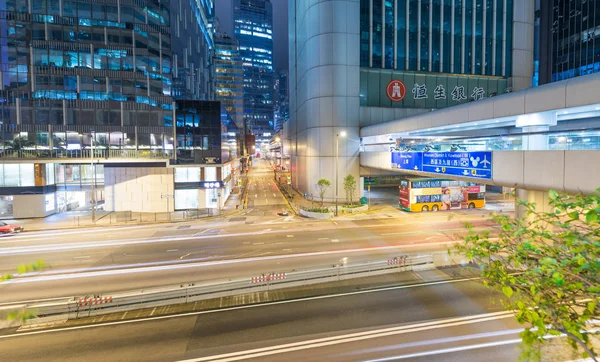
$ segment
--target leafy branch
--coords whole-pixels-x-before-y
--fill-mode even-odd
[[[568,195],[550,191],[549,196],[552,212],[538,212],[534,203],[519,201],[526,214],[525,218],[512,218],[508,216],[494,214],[491,220],[499,226],[500,233],[493,239],[488,232],[475,232],[471,225],[467,225],[468,233],[464,238],[464,243],[455,245],[454,250],[465,255],[481,267],[484,284],[502,292],[506,298],[502,301],[505,308],[515,311],[517,321],[527,326],[522,335],[523,344],[526,348],[521,358],[533,358],[535,347],[546,342],[545,335],[565,335],[569,337],[569,343],[574,350],[581,348],[584,355],[599,361],[591,339],[595,334],[586,330],[587,323],[600,317],[600,189],[593,195]]]

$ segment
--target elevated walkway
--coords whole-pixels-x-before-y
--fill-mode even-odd
[[[567,192],[592,192],[600,186],[600,86],[600,74],[594,74],[564,81],[472,102],[466,104],[362,128],[360,132],[361,140],[361,152],[360,156],[361,176],[393,173],[398,172],[433,177],[441,177],[530,190],[559,190]]]

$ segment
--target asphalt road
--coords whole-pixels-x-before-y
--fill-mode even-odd
[[[171,316],[52,330],[25,332],[0,336],[0,356],[7,361],[236,361],[241,360],[264,361],[377,361],[398,360],[421,361],[515,361],[518,355],[517,341],[520,330],[513,317],[500,311],[497,295],[476,282],[459,282],[431,286],[401,287],[375,291],[361,291],[339,296],[331,296],[204,312],[180,316]]]
[[[463,225],[466,220],[486,229],[485,212],[464,212],[413,214],[400,212],[377,219],[350,221],[320,221],[278,216],[283,200],[272,180],[272,172],[263,160],[249,174],[250,190],[263,205],[253,206],[245,215],[192,223],[26,233],[12,237],[0,238],[0,273],[14,272],[16,266],[42,259],[47,265],[43,272],[21,276],[7,283],[0,284],[0,303],[107,293],[190,282],[247,277],[267,272],[285,272],[310,268],[326,267],[344,260],[348,264],[385,260],[400,254],[426,253],[444,251],[454,242],[456,233],[464,232]]]

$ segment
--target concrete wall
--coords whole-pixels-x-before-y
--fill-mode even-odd
[[[174,198],[161,198],[161,194],[174,195],[174,168],[158,167],[143,168],[141,167],[105,167],[105,211],[112,211],[157,212],[174,212]]]
[[[362,127],[378,124],[412,116],[432,111],[429,109],[407,108],[395,108],[373,107],[364,107],[360,107],[360,116],[359,125]]]
[[[352,174],[357,178],[359,173],[358,150],[359,115],[360,103],[359,96],[360,70],[359,65],[360,2],[356,0],[289,0],[290,72],[290,119],[288,127],[284,127],[284,138],[291,138],[291,163],[293,187],[301,192],[316,193],[316,182],[321,178],[329,179],[334,184],[335,177],[336,134],[345,131],[348,137],[339,141],[339,167],[338,180],[339,194],[343,195],[343,179],[345,175]],[[330,200],[334,197],[335,186],[333,184],[325,198]]]
[[[477,179],[477,181],[486,184],[519,188],[529,190],[546,190],[550,189],[572,193],[593,193],[600,185],[600,161],[600,151],[494,151],[493,156],[493,180],[485,180]],[[362,152],[360,159],[362,176],[369,176],[369,169],[380,170],[384,172],[391,172],[412,174],[432,177],[440,175],[421,172],[402,172],[391,168],[391,152]],[[457,178],[471,181],[475,180],[470,178]],[[457,179],[455,176],[447,178]]]
[[[26,195],[13,195],[13,218],[17,219],[24,218],[35,218],[44,217],[56,213],[56,198],[54,198],[54,206],[51,211],[46,212],[46,202],[45,200],[46,194],[30,194]]]

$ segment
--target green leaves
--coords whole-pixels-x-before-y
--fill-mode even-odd
[[[586,217],[586,222],[589,224],[597,223],[598,221],[598,215],[596,211],[597,210],[591,210],[587,212]]]
[[[513,289],[509,286],[503,286],[502,288],[502,292],[509,298],[514,294]]]
[[[464,237],[465,243],[456,245],[454,250],[477,262],[481,269],[481,276],[485,285],[502,293],[502,304],[509,310],[514,311],[519,322],[525,325],[526,330],[522,335],[523,343],[527,350],[524,356],[533,356],[540,351],[537,344],[548,343],[547,334],[558,335],[567,331],[575,349],[584,347],[594,353],[588,334],[582,333],[587,327],[588,320],[600,319],[600,244],[600,230],[598,218],[600,211],[600,194],[571,196],[550,190],[549,195],[551,207],[550,212],[538,212],[534,204],[522,201],[518,203],[527,210],[531,218],[517,219],[505,216],[493,215],[491,219],[496,225],[497,239],[490,240],[490,234],[478,231],[470,225],[465,225],[469,233]]]

